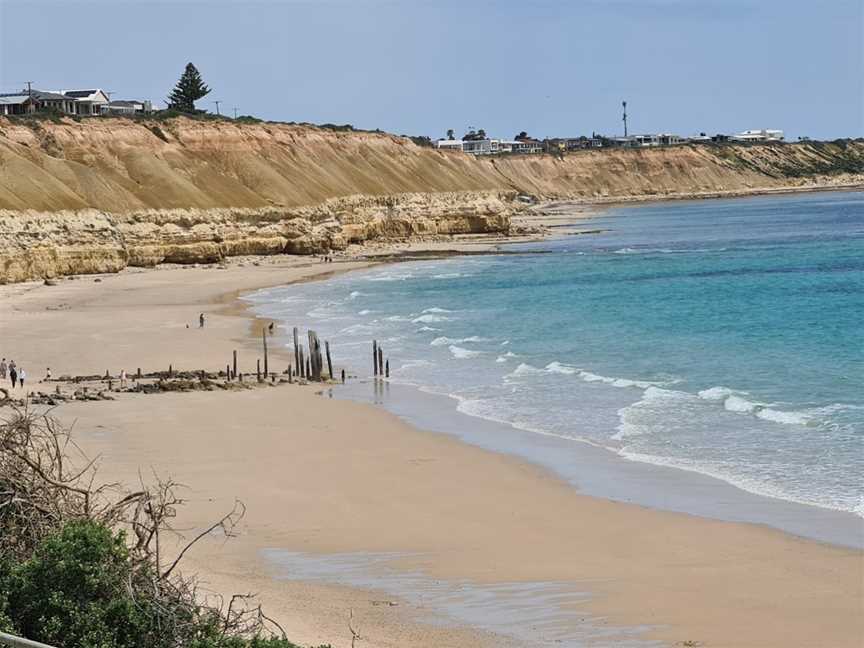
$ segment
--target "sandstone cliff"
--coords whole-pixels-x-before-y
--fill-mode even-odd
[[[84,272],[114,271],[128,265],[149,265],[162,262],[208,262],[235,254],[314,253],[376,238],[508,231],[511,215],[522,207],[516,195],[601,200],[741,192],[824,183],[847,184],[864,180],[864,143],[735,147],[689,146],[652,150],[585,151],[563,156],[518,156],[481,159],[416,146],[406,139],[379,133],[332,131],[296,125],[179,119],[146,121],[119,119],[40,121],[0,119],[0,282]]]

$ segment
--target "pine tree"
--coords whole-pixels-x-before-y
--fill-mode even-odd
[[[211,90],[204,82],[197,68],[191,62],[186,65],[185,70],[168,98],[170,107],[186,113],[194,113],[195,109],[194,102],[208,94]]]

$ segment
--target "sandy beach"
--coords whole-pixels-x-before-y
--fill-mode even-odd
[[[333,585],[311,579],[289,579],[268,556],[274,550],[313,555],[322,560],[333,554],[398,554],[397,568],[438,581],[492,586],[506,583],[553,584],[563,593],[559,610],[550,610],[549,627],[589,625],[609,633],[595,636],[594,645],[621,645],[631,628],[642,629],[636,636],[672,646],[857,647],[864,641],[864,558],[861,552],[798,538],[761,526],[717,521],[591,498],[535,466],[414,428],[379,407],[329,398],[327,385],[288,385],[239,391],[144,395],[119,393],[112,402],[65,403],[53,414],[74,427],[85,451],[101,455],[101,477],[131,483],[155,470],[189,486],[189,501],[178,523],[188,537],[242,500],[248,510],[238,539],[210,538],[191,551],[186,567],[214,592],[255,592],[294,642],[351,646],[347,622],[350,610],[364,646],[505,646],[526,644],[442,617],[429,607],[381,591]],[[254,371],[263,323],[253,318],[238,297],[257,288],[313,279],[368,266],[368,259],[327,264],[307,257],[271,257],[226,267],[168,267],[59,281],[53,286],[31,283],[0,287],[1,354],[26,368],[32,386],[50,366],[52,375],[167,369],[220,369],[238,348],[242,371]],[[288,365],[288,354],[275,349],[270,362],[279,370]],[[205,313],[206,327],[197,328],[198,313]],[[537,635],[537,644],[547,641],[545,626]]]

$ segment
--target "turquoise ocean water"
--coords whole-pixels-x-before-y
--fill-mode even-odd
[[[504,422],[533,433],[574,441],[562,451],[578,453],[586,441],[630,460],[680,468],[716,477],[752,493],[864,515],[864,193],[824,193],[809,195],[659,204],[613,209],[589,223],[609,232],[508,247],[512,254],[405,263],[344,275],[328,281],[269,289],[249,297],[260,312],[289,326],[311,327],[332,343],[336,362],[365,377],[371,373],[371,338],[380,340],[391,360],[391,379],[452,397],[461,413]]]

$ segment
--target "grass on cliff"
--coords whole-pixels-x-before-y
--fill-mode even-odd
[[[131,491],[107,484],[98,485],[94,464],[78,451],[68,432],[53,419],[26,411],[15,411],[0,423],[0,630],[60,647],[104,648],[298,648],[248,595],[236,595],[227,600],[203,596],[194,577],[179,573],[184,552],[212,531],[230,537],[243,512],[241,504],[174,554],[165,538],[177,535],[171,524],[183,502],[176,483],[159,480]]]

